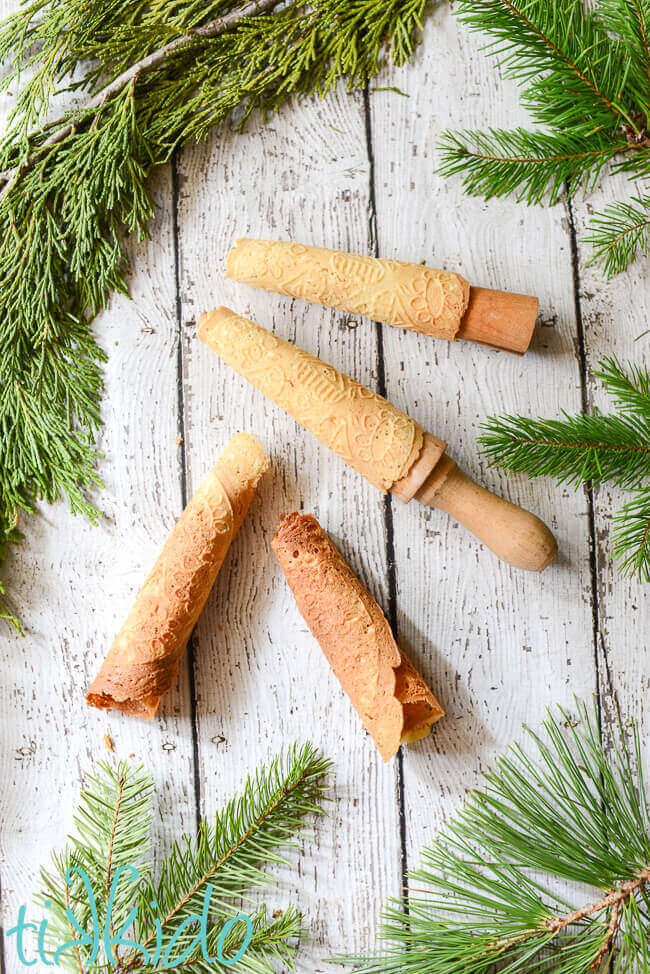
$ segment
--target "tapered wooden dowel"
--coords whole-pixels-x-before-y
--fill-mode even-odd
[[[477,484],[457,466],[451,458],[445,454],[414,497],[424,505],[442,510],[461,523],[503,561],[521,569],[534,572],[541,572],[549,565],[557,553],[557,543],[549,528],[535,515],[501,498]]]
[[[457,338],[485,345],[517,354],[522,355],[526,352],[532,339],[538,312],[538,298],[531,296],[471,286],[468,308],[462,318]]]

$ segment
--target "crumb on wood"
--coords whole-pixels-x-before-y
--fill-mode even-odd
[[[183,442],[183,438],[184,437],[180,436],[176,438],[176,443],[177,445],[181,445]]]
[[[109,734],[105,733],[104,736],[104,743],[107,750],[114,752],[115,750],[115,746],[114,742],[112,738]]]

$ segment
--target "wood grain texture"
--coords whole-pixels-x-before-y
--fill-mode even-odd
[[[612,518],[629,498],[629,493],[605,485],[595,489],[593,500],[595,547],[593,555],[593,583],[596,594],[595,644],[605,723],[615,722],[619,713],[625,720],[633,716],[638,721],[642,740],[647,738],[649,728],[645,704],[646,694],[650,685],[650,659],[646,650],[646,635],[650,629],[650,591],[648,585],[619,576],[612,558]],[[641,258],[622,274],[606,282],[599,267],[589,266],[590,250],[580,242],[593,216],[609,203],[640,193],[624,176],[610,176],[587,200],[575,199],[569,213],[575,228],[577,265],[577,296],[582,322],[582,345],[586,375],[586,399],[588,408],[598,407],[603,413],[611,409],[611,401],[593,375],[603,357],[615,355],[621,361],[648,365],[648,321],[650,317],[650,276],[647,259]],[[650,769],[650,749],[645,748],[646,772]]]
[[[362,99],[340,92],[323,101],[312,100],[284,109],[263,128],[252,122],[243,135],[221,133],[205,146],[184,153],[180,167],[179,243],[183,329],[186,448],[189,487],[196,482],[225,438],[240,427],[259,435],[273,463],[234,545],[197,629],[195,671],[202,810],[213,808],[247,771],[290,741],[311,739],[335,760],[336,782],[330,820],[319,824],[314,841],[307,846],[294,896],[307,912],[313,940],[300,954],[305,971],[322,970],[321,959],[336,950],[365,947],[373,938],[378,903],[399,881],[400,842],[396,798],[396,765],[384,766],[304,623],[269,545],[281,515],[296,509],[314,513],[379,600],[385,604],[387,587],[386,547],[382,496],[198,342],[191,321],[203,311],[224,303],[374,387],[377,382],[377,344],[373,329],[349,328],[347,316],[261,292],[224,279],[224,259],[236,235],[314,241],[363,253],[369,248],[369,174]]]
[[[432,740],[404,751],[404,768],[409,864],[415,865],[422,845],[433,838],[444,816],[456,808],[495,754],[520,735],[521,722],[539,723],[548,705],[572,703],[573,693],[585,697],[597,688],[592,645],[588,510],[585,499],[541,481],[535,483],[488,468],[477,452],[478,425],[487,415],[504,412],[555,413],[560,395],[567,408],[580,409],[580,373],[575,351],[576,327],[573,304],[570,241],[561,210],[526,209],[508,201],[484,202],[464,196],[459,180],[443,180],[432,173],[439,160],[436,149],[445,128],[517,124],[518,104],[515,86],[498,80],[496,69],[480,52],[482,38],[466,32],[448,8],[440,8],[427,21],[424,41],[410,70],[386,69],[376,87],[397,87],[407,98],[389,90],[370,91],[378,256],[425,261],[459,272],[474,284],[539,295],[541,316],[530,352],[521,358],[464,343],[445,345],[387,328],[382,331],[388,397],[449,444],[447,451],[476,481],[539,515],[556,533],[561,554],[541,576],[508,568],[444,513],[393,503],[399,638],[427,676],[449,715],[433,729]]]

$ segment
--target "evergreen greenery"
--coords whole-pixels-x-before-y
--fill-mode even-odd
[[[99,512],[89,503],[87,491],[98,484],[93,443],[100,423],[99,404],[104,356],[88,324],[114,289],[126,291],[127,271],[123,242],[126,234],[146,235],[155,208],[146,182],[151,169],[168,161],[176,148],[205,138],[213,127],[235,117],[239,125],[255,112],[258,120],[289,97],[328,92],[340,79],[357,88],[377,72],[384,48],[400,64],[410,57],[426,0],[289,0],[280,5],[277,0],[153,0],[149,4],[120,0],[27,0],[18,12],[0,25],[0,60],[6,68],[1,88],[19,91],[7,133],[0,144],[0,557],[17,538],[18,513],[32,511],[34,502],[67,496],[73,510],[94,520]],[[74,89],[81,105],[50,122],[58,93]],[[0,600],[0,615],[18,625],[16,618]]]
[[[610,963],[613,974],[645,974],[650,968],[650,810],[642,776],[639,734],[632,727],[629,747],[620,724],[614,742],[601,743],[597,716],[581,705],[578,725],[563,711],[549,715],[540,734],[528,730],[529,747],[514,746],[485,777],[485,784],[472,794],[463,810],[444,827],[436,842],[423,853],[421,867],[410,875],[407,912],[401,900],[391,902],[381,931],[382,951],[374,957],[347,961],[361,974],[562,974],[588,974]],[[579,886],[577,904],[559,893],[560,879]]]
[[[225,924],[244,908],[252,919],[252,939],[243,957],[235,964],[207,963],[199,945],[182,962],[182,971],[235,971],[270,974],[281,964],[292,967],[297,944],[302,932],[302,915],[293,907],[269,916],[264,907],[253,906],[245,899],[251,889],[272,885],[273,879],[264,868],[286,862],[280,849],[294,845],[309,816],[321,813],[329,765],[309,744],[292,750],[247,780],[239,795],[230,800],[211,823],[202,823],[196,835],[177,840],[155,878],[151,861],[150,840],[154,791],[153,780],[147,772],[122,763],[115,768],[103,762],[82,793],[75,821],[76,830],[66,851],[54,856],[53,867],[42,872],[42,903],[46,904],[49,923],[46,956],[55,957],[56,949],[72,940],[83,941],[85,933],[92,945],[93,919],[88,896],[78,876],[68,871],[81,866],[90,880],[102,932],[108,914],[115,934],[126,927],[126,936],[149,952],[149,959],[138,949],[116,948],[113,958],[102,948],[93,961],[91,945],[73,946],[59,954],[59,964],[72,971],[154,972],[163,969],[155,953],[163,957],[173,938],[192,915],[201,917],[207,885],[212,886],[207,941],[209,956],[216,956],[216,942]],[[245,932],[243,921],[232,926],[221,949],[226,961],[238,953]],[[197,936],[197,922],[189,922],[170,950],[170,959],[179,958]],[[134,883],[131,867],[138,869],[140,880]],[[109,897],[112,884],[116,891],[109,911]]]
[[[629,491],[633,497],[614,518],[613,552],[623,572],[650,582],[650,371],[645,367],[629,364],[626,368],[612,357],[600,363],[600,370],[595,374],[612,398],[617,410],[616,415],[603,415],[595,409],[592,415],[571,416],[564,411],[558,420],[532,419],[516,415],[489,418],[482,425],[485,431],[480,438],[485,453],[491,462],[512,471],[526,473],[529,477],[550,476],[575,488],[607,482]]]
[[[472,30],[484,32],[494,38],[488,46],[510,77],[522,87],[522,100],[540,129],[490,129],[484,132],[445,133],[440,171],[445,176],[461,175],[467,192],[487,198],[511,195],[528,203],[555,202],[566,189],[571,196],[582,186],[586,191],[594,187],[605,168],[624,173],[644,187],[650,176],[650,0],[546,0],[458,0],[459,17]],[[638,256],[647,253],[650,236],[650,196],[634,194],[632,201],[612,204],[594,218],[585,240],[593,247],[593,261],[600,263],[608,277],[623,270]]]

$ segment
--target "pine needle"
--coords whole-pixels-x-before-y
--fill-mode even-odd
[[[388,905],[380,937],[383,949],[375,957],[343,959],[360,974],[484,974],[494,971],[518,974],[588,974],[619,951],[615,969],[632,974],[643,974],[649,953],[650,814],[640,766],[640,738],[633,725],[628,746],[621,725],[610,746],[601,745],[597,713],[579,704],[579,723],[561,709],[548,715],[540,734],[527,729],[528,747],[513,746],[496,764],[462,810],[444,828],[435,843],[423,852],[421,867],[409,876],[408,912],[397,899]],[[559,878],[587,888],[580,903],[571,903],[556,892]]]
[[[522,88],[522,100],[535,122],[544,127],[540,131],[489,129],[484,132],[446,132],[441,148],[442,162],[438,171],[446,177],[461,176],[466,192],[484,197],[511,196],[529,203],[556,202],[565,191],[570,196],[593,189],[607,167],[646,182],[650,174],[650,2],[642,0],[538,0],[458,0],[459,19],[472,30],[483,32],[491,38],[486,48],[503,68]],[[630,202],[622,201],[610,205],[594,219],[585,241],[593,250],[592,263],[600,263],[607,278],[625,269],[634,259],[647,253],[649,198],[635,195]]]
[[[104,355],[89,326],[114,289],[127,291],[128,270],[123,243],[126,234],[147,235],[155,209],[147,181],[153,167],[166,163],[176,148],[205,139],[216,125],[242,125],[254,114],[257,123],[292,96],[323,95],[341,81],[356,89],[378,72],[382,54],[404,64],[413,52],[426,0],[363,1],[321,0],[315,5],[302,0],[233,2],[225,0],[132,3],[127,0],[29,0],[0,26],[0,60],[6,66],[2,86],[19,89],[10,125],[0,144],[0,559],[15,540],[17,517],[33,511],[35,501],[67,497],[72,510],[96,521],[100,514],[88,497],[100,483],[95,466]],[[57,120],[44,122],[58,95],[75,88],[81,103]],[[0,601],[0,617],[16,623],[15,615]]]
[[[606,277],[609,278],[625,269],[634,260],[640,256],[647,256],[650,242],[650,196],[634,197],[630,203],[619,202],[610,205],[598,216],[591,221],[589,233],[583,239],[593,248],[593,254],[590,262],[601,264]]]
[[[484,431],[479,440],[489,461],[513,472],[526,473],[529,477],[552,476],[559,484],[566,483],[575,488],[607,482],[632,492],[634,498],[614,517],[613,553],[623,574],[632,575],[643,581],[650,581],[650,371],[646,367],[629,364],[624,368],[614,357],[602,361],[595,376],[602,381],[618,411],[616,415],[603,415],[596,411],[591,415],[572,416],[564,412],[559,420],[528,418],[516,415],[489,418],[481,425]]]
[[[40,900],[49,912],[46,953],[69,970],[156,972],[167,951],[171,961],[186,953],[181,969],[198,972],[237,970],[260,974],[273,974],[278,962],[292,967],[302,928],[302,915],[292,906],[269,918],[264,907],[248,906],[252,937],[240,961],[229,963],[241,950],[245,929],[242,922],[233,924],[220,945],[225,962],[206,961],[201,944],[194,945],[198,927],[192,916],[201,916],[207,892],[210,908],[206,942],[208,955],[217,957],[217,943],[227,922],[240,913],[252,889],[273,885],[274,880],[267,868],[287,863],[282,850],[296,845],[308,818],[322,813],[330,761],[322,759],[310,744],[294,747],[249,778],[238,796],[230,800],[211,825],[202,824],[197,835],[180,839],[162,865],[158,879],[152,876],[150,830],[153,812],[153,778],[143,770],[122,762],[115,768],[103,762],[83,790],[72,839],[63,854],[53,856],[53,868],[42,872],[43,891]],[[115,956],[109,956],[103,945],[93,957],[93,913],[80,869],[88,878],[96,906],[96,921],[103,932],[108,917],[112,930],[133,942],[133,948],[115,948]],[[61,952],[61,947],[72,939],[80,942]]]
[[[628,501],[614,518],[613,553],[623,574],[636,577],[645,582],[650,582],[650,489],[646,488],[635,492],[634,500]]]

